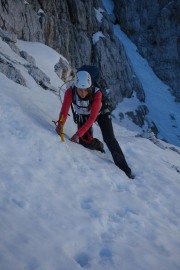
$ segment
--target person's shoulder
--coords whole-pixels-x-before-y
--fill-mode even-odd
[[[94,93],[94,97],[102,97],[102,93],[100,89],[101,88],[97,88],[95,92]]]
[[[67,92],[71,92],[72,94],[73,88],[72,86],[71,86],[65,91]]]
[[[101,102],[102,100],[102,93],[99,89],[98,91],[94,93],[93,98],[93,103],[96,102],[94,103],[98,102]]]
[[[66,90],[65,95],[65,97],[69,99],[72,99],[73,95],[73,89],[74,88],[70,87]]]
[[[73,87],[69,87],[66,91],[66,95],[73,95]]]

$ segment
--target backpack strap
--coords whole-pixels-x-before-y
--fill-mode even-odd
[[[76,124],[78,124],[78,118],[79,118],[77,113],[75,111],[73,106],[73,102],[76,100],[74,100],[75,96],[75,87],[76,86],[72,87],[72,97],[71,110],[73,115],[73,119]]]
[[[99,114],[105,114],[110,112],[109,105],[105,97],[105,96],[100,88],[100,87],[96,82],[93,86],[92,93],[93,97],[98,91],[101,91],[102,95],[102,104],[101,108],[99,112]]]

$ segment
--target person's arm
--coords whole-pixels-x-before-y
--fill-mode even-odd
[[[64,98],[61,109],[59,116],[58,124],[56,128],[57,133],[60,134],[63,127],[66,121],[68,114],[70,106],[72,102],[72,88],[68,88],[70,89],[67,89],[65,93]]]
[[[96,120],[101,107],[102,98],[102,94],[101,91],[99,91],[95,94],[92,106],[90,115],[87,121],[83,126],[79,128],[76,134],[77,135],[80,137],[82,137],[87,130],[88,132],[88,130],[93,124]]]
[[[64,119],[62,123],[62,125],[64,125],[66,121],[68,114],[70,106],[72,102],[72,88],[68,88],[70,89],[67,89],[65,93],[64,98],[61,109],[59,116],[59,122],[62,118],[63,115],[63,119]]]

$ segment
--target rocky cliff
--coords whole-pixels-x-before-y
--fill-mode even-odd
[[[137,46],[141,54],[147,59],[157,75],[166,83],[171,87],[171,91],[176,97],[179,102],[180,100],[180,0],[153,0],[149,1],[143,0],[131,0],[127,1],[123,0],[118,1],[114,1],[114,11],[116,15],[117,22],[120,24],[122,29]]]
[[[114,103],[122,100],[123,97],[130,97],[135,89],[143,97],[143,91],[141,85],[136,77],[134,77],[133,71],[130,63],[122,45],[113,35],[112,24],[100,0],[87,1],[73,0],[60,1],[56,0],[30,0],[26,1],[22,0],[0,0],[0,26],[2,29],[16,34],[18,39],[30,41],[37,41],[45,43],[59,52],[68,59],[71,66],[77,68],[84,64],[96,64],[101,68],[102,75],[111,91]]]

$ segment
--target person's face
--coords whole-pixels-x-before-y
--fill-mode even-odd
[[[83,99],[88,95],[88,89],[87,88],[81,89],[83,88],[77,88],[78,95]]]

